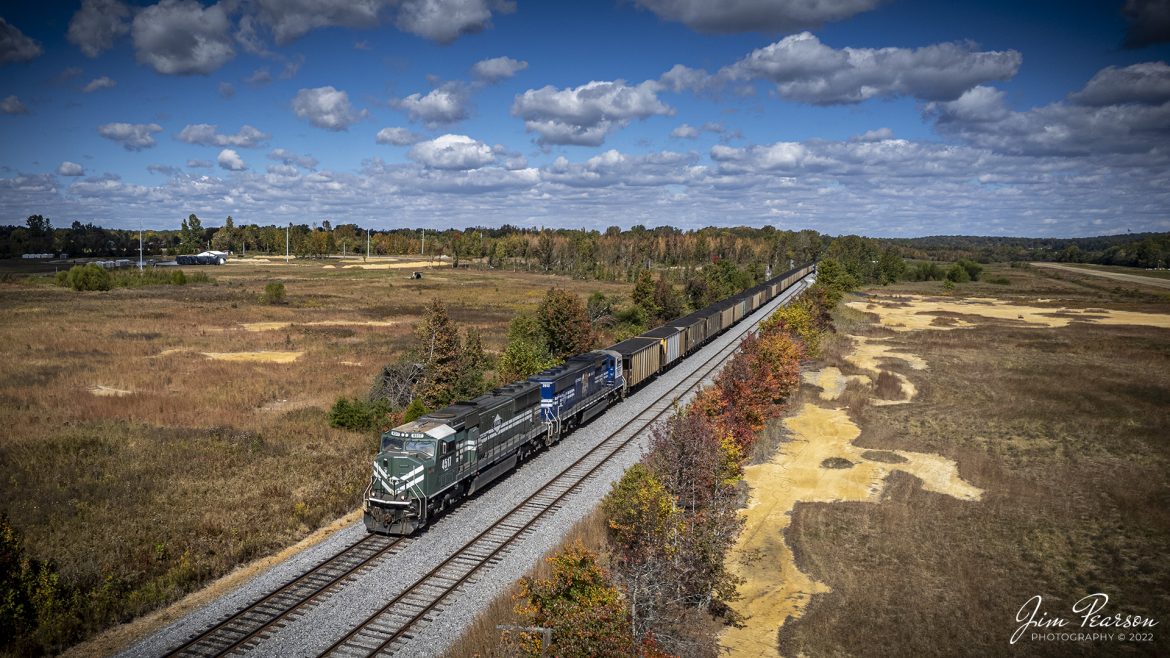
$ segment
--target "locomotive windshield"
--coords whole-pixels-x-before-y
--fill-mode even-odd
[[[416,453],[428,459],[433,458],[435,453],[435,442],[432,440],[407,438],[386,434],[382,436],[381,451],[390,451],[412,453]]]

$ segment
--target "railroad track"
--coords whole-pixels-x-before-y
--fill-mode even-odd
[[[567,498],[611,459],[628,446],[653,423],[671,411],[678,400],[700,384],[737,349],[739,339],[760,324],[758,320],[746,326],[722,349],[702,364],[678,386],[666,393],[489,527],[392,599],[376,612],[324,651],[320,656],[372,656],[393,653],[407,645],[415,636],[418,630],[442,610],[441,603],[462,586],[475,583],[475,577],[481,570],[502,560],[510,548],[535,531],[541,521],[562,508]],[[766,307],[769,311],[791,299],[806,286],[793,286],[790,294],[779,297],[780,302]]]
[[[193,636],[182,645],[168,652],[165,656],[202,657],[221,656],[239,650],[248,649],[293,619],[308,608],[324,600],[341,584],[357,574],[373,567],[377,562],[398,552],[405,547],[406,538],[370,534],[325,560],[256,601],[220,621],[210,628]]]

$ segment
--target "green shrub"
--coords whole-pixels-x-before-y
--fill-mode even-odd
[[[57,272],[56,281],[58,285],[71,288],[78,291],[109,291],[112,286],[110,273],[106,270],[92,263],[84,265],[75,265],[66,272]]]
[[[421,398],[417,397],[416,396],[406,408],[404,414],[403,422],[411,422],[425,415],[429,410]]]
[[[358,431],[373,431],[381,428],[391,410],[389,405],[385,400],[369,401],[342,397],[337,399],[329,413],[329,419],[330,425],[337,428]]]
[[[947,272],[946,277],[947,282],[956,283],[967,283],[971,281],[971,277],[968,270],[959,263],[955,263]]]
[[[988,279],[988,283],[999,285],[1010,285],[1010,280],[1005,277],[993,277],[995,278]]]
[[[277,281],[267,283],[265,288],[264,297],[266,303],[274,305],[285,303],[286,297],[286,293],[284,283]]]
[[[982,266],[970,260],[962,259],[957,264],[963,268],[968,274],[971,281],[978,281],[982,272],[983,268]]]

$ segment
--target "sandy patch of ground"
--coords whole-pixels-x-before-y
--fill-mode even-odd
[[[255,332],[270,331],[283,329],[288,327],[293,323],[289,322],[255,322],[251,323],[244,323],[241,325],[245,330]]]
[[[944,313],[948,313],[1022,322],[1029,326],[1056,328],[1066,326],[1073,321],[1079,321],[1113,325],[1139,325],[1170,328],[1170,314],[1162,314],[1096,309],[1051,308],[1022,305],[1002,301],[978,298],[959,300],[948,300],[915,296],[908,296],[895,299],[872,298],[867,301],[850,301],[846,305],[860,311],[878,314],[880,325],[898,331],[911,331],[923,329],[946,330],[974,326],[970,321],[959,320],[948,326],[931,324]]]
[[[198,609],[234,590],[266,570],[318,544],[337,532],[360,520],[362,512],[359,508],[324,527],[317,530],[300,542],[278,553],[241,566],[234,571],[164,609],[150,613],[125,624],[110,629],[88,641],[73,647],[61,655],[70,658],[112,655],[123,650],[133,642]]]
[[[924,489],[975,502],[981,498],[982,491],[959,478],[955,462],[937,455],[902,451],[892,452],[906,461],[897,463],[869,460],[865,455],[873,452],[851,445],[861,432],[844,410],[805,404],[796,415],[783,421],[793,436],[768,463],[746,467],[745,478],[752,490],[750,506],[744,511],[746,526],[734,549],[731,566],[734,573],[746,580],[739,588],[741,599],[734,607],[748,618],[743,628],[727,628],[720,641],[735,656],[778,656],[776,641],[778,629],[790,618],[800,617],[814,594],[829,592],[829,587],[799,571],[783,535],[791,520],[791,512],[797,501],[816,502],[856,501],[879,502],[887,474],[897,469],[921,478]],[[844,459],[854,464],[848,468],[825,468],[824,463],[844,465]]]
[[[300,358],[305,353],[302,351],[255,351],[251,352],[229,352],[225,353],[213,352],[202,352],[201,354],[211,359],[236,362],[292,363]]]
[[[442,263],[418,262],[396,262],[394,263],[371,263],[343,265],[343,269],[385,270],[396,269],[410,269],[421,270],[442,265]]]
[[[183,349],[179,348],[170,348],[164,350],[150,358],[159,358],[187,351]]]
[[[359,367],[363,365],[361,362],[349,361],[340,361],[340,365]]]
[[[818,371],[807,371],[802,374],[802,380],[806,383],[822,389],[819,395],[821,399],[830,401],[838,399],[849,382],[857,381],[867,385],[872,381],[869,377],[862,375],[856,375],[844,376],[838,368],[830,366]]]
[[[927,364],[922,358],[910,353],[895,351],[893,347],[882,342],[888,339],[857,336],[848,336],[854,343],[854,348],[850,354],[845,357],[846,361],[860,369],[877,374],[882,370],[881,365],[882,360],[901,360],[915,370],[927,370]]]
[[[110,387],[102,385],[94,385],[88,389],[91,394],[101,397],[123,397],[132,394],[132,391]]]
[[[322,269],[336,269],[336,266],[331,264],[326,264],[328,265],[324,265]]]
[[[300,326],[353,326],[386,327],[392,326],[402,323],[397,320],[375,321],[343,320],[326,320],[312,322],[294,323]],[[278,330],[286,328],[294,324],[293,322],[254,322],[252,323],[242,323],[241,325],[246,331],[258,332]]]

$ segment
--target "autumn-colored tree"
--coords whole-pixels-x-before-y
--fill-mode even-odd
[[[763,428],[766,417],[766,408],[771,399],[765,400],[759,390],[757,378],[758,374],[753,366],[755,359],[755,352],[758,348],[758,338],[750,335],[741,341],[739,353],[727,363],[716,378],[714,387],[718,396],[722,400],[719,424],[734,436],[739,445],[746,448],[754,443],[756,433]]]
[[[803,343],[805,355],[813,357],[819,354],[821,336],[823,329],[817,326],[817,322],[814,316],[815,310],[814,306],[815,302],[810,298],[803,295],[791,303],[780,307],[760,324],[760,334],[765,336],[780,333],[785,333],[797,337]]]
[[[462,358],[459,334],[444,305],[439,299],[433,299],[426,307],[422,321],[416,327],[416,335],[420,342],[420,360],[424,365],[423,375],[415,390],[429,408],[441,407],[455,400],[461,374]]]
[[[745,357],[751,359],[750,366],[758,378],[758,395],[762,404],[776,404],[788,397],[798,389],[800,384],[800,361],[806,355],[802,343],[792,333],[776,331],[759,334],[755,351]]]
[[[612,487],[602,504],[609,528],[609,536],[624,561],[634,563],[645,561],[658,554],[668,554],[678,528],[679,519],[672,495],[645,465],[635,464]]]
[[[554,287],[550,288],[537,310],[537,317],[546,338],[549,351],[553,357],[559,360],[588,351],[592,348],[594,337],[593,330],[585,306],[577,296],[563,289]]]
[[[637,654],[636,647],[631,635],[629,618],[621,593],[598,563],[597,556],[578,542],[548,558],[552,574],[546,579],[521,578],[516,611],[532,625],[552,629],[552,655],[565,658],[618,657],[624,658]],[[521,634],[521,648],[531,655],[541,655],[541,634]]]

